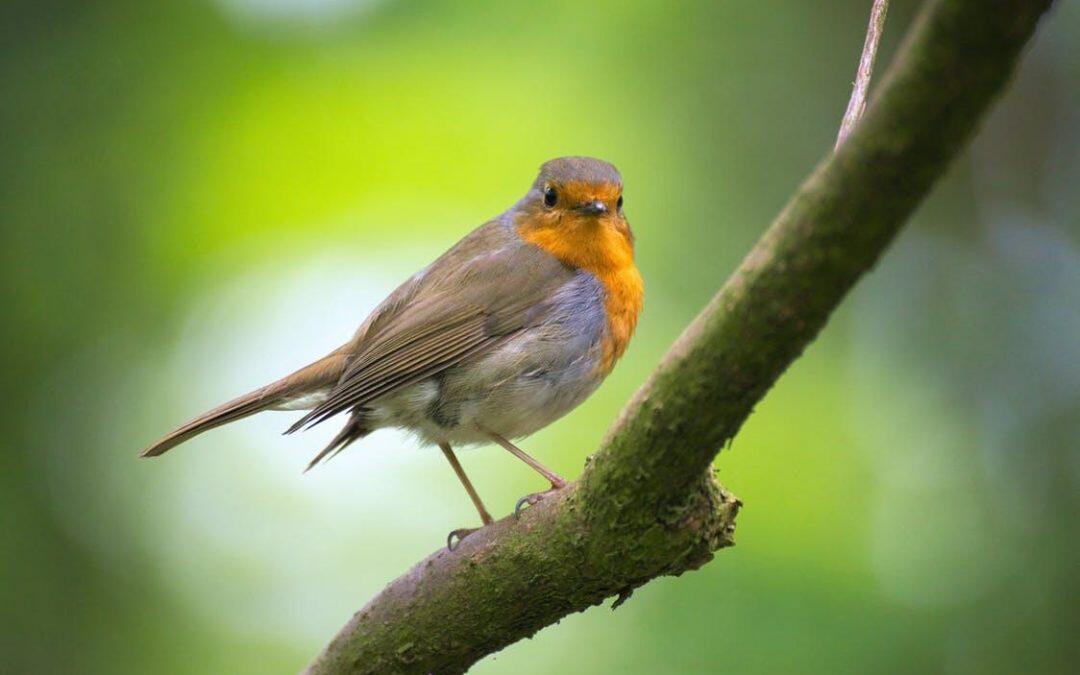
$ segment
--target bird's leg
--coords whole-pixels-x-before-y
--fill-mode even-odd
[[[460,481],[464,487],[477,510],[484,526],[491,524],[494,520],[485,507],[480,497],[465,472],[449,444],[444,443],[439,445]],[[451,550],[456,549],[455,539],[459,542],[479,528],[462,528],[451,532],[447,538],[447,547]]]
[[[568,485],[566,480],[540,463],[508,440],[492,432],[487,432],[491,439],[539,473],[551,483],[552,487],[548,491],[530,494],[520,499],[515,506],[516,515],[525,504],[532,505],[537,503],[550,493]]]
[[[539,473],[552,484],[552,489],[561,489],[567,485],[567,481],[557,474],[544,466],[535,459],[506,439],[492,432],[488,432],[489,436],[493,440]]]

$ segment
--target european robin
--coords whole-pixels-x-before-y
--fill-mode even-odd
[[[634,262],[632,233],[624,213],[621,176],[612,164],[588,157],[565,157],[545,162],[529,191],[507,211],[471,232],[436,260],[403,283],[373,311],[348,342],[326,356],[277,381],[228,402],[188,422],[141,452],[143,457],[156,456],[205,431],[265,410],[310,410],[287,433],[318,424],[341,412],[350,413],[344,427],[310,463],[308,469],[382,426],[403,428],[441,449],[472,500],[485,526],[493,521],[451,448],[494,441],[542,475],[556,491],[567,482],[510,442],[544,428],[583,402],[611,371],[633,334],[643,300],[643,282]],[[517,503],[535,503],[546,493],[536,493]],[[450,541],[473,530],[452,531]]]

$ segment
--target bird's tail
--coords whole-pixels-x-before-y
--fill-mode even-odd
[[[161,455],[176,446],[206,431],[272,408],[287,405],[289,401],[331,387],[336,384],[347,363],[347,356],[339,350],[275,382],[255,390],[221,405],[199,416],[176,429],[142,451],[139,457],[152,457]]]

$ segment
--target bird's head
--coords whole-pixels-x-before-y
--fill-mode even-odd
[[[632,254],[633,236],[623,210],[623,188],[621,175],[615,167],[602,160],[586,157],[562,157],[544,163],[532,187],[518,207],[517,229],[524,238],[575,264],[582,266],[577,258],[620,257]],[[604,261],[598,259],[593,261],[598,264]]]

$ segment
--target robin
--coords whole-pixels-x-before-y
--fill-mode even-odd
[[[379,427],[403,428],[441,449],[474,504],[484,525],[494,521],[456,458],[453,447],[497,443],[545,477],[552,490],[523,497],[516,507],[535,503],[567,482],[511,442],[542,429],[582,403],[613,369],[633,334],[643,299],[643,281],[633,261],[633,236],[623,211],[622,179],[614,165],[588,157],[564,157],[544,163],[529,192],[506,212],[479,227],[392,292],[361,325],[351,340],[326,356],[277,381],[228,402],[188,422],[144,450],[141,457],[157,456],[203,432],[265,410],[309,410],[286,433],[308,428],[344,411],[350,414],[343,428],[308,466],[308,470]],[[452,531],[448,544],[473,532],[475,528]]]

